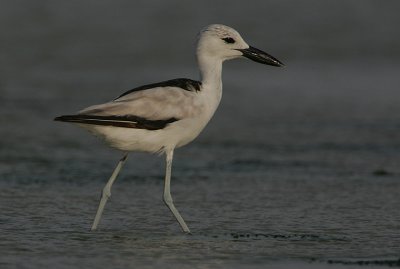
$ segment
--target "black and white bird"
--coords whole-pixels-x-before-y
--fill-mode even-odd
[[[155,153],[166,153],[166,169],[163,199],[179,223],[184,232],[190,233],[188,226],[174,205],[170,192],[171,171],[174,149],[184,146],[196,138],[212,117],[220,102],[222,94],[222,83],[221,79],[222,63],[226,60],[244,57],[260,63],[279,67],[283,65],[280,61],[268,54],[247,44],[236,30],[227,26],[219,24],[213,24],[204,28],[198,36],[197,49],[197,59],[201,77],[199,81],[182,78],[137,87],[122,94],[112,101],[102,104],[88,107],[73,115],[65,115],[55,118],[55,120],[74,123],[103,139],[108,145],[125,153],[104,188],[98,209],[91,229],[96,230],[107,200],[111,195],[111,187],[127,158],[129,152],[136,151]]]

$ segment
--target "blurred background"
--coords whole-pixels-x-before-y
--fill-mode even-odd
[[[53,264],[61,268],[84,266],[108,267],[112,264],[130,268],[139,264],[143,268],[168,261],[171,267],[192,263],[230,268],[279,262],[305,263],[318,261],[316,268],[329,261],[345,264],[361,261],[373,263],[376,259],[389,263],[398,258],[400,242],[399,178],[400,172],[400,67],[399,2],[370,0],[288,1],[169,1],[5,0],[0,3],[0,188],[0,240],[0,266],[30,265],[36,267]],[[113,190],[113,196],[105,211],[99,233],[88,233],[98,202],[98,195],[121,155],[77,127],[52,121],[55,116],[73,113],[87,106],[111,100],[123,92],[140,85],[181,77],[199,79],[194,52],[198,30],[211,23],[222,23],[237,29],[248,43],[271,54],[286,64],[285,69],[265,66],[243,59],[225,63],[223,72],[224,94],[217,113],[198,139],[176,152],[173,169],[172,190],[176,203],[195,235],[189,239],[179,235],[179,228],[161,201],[164,167],[163,158],[144,154],[132,154]]]

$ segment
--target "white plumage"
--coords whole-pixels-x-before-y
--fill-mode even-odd
[[[214,24],[206,27],[199,34],[197,49],[197,56],[201,77],[201,82],[185,79],[178,79],[142,86],[127,92],[110,102],[85,108],[74,115],[59,116],[55,120],[75,123],[103,139],[109,145],[126,153],[118,164],[116,169],[104,188],[99,207],[91,230],[96,229],[106,202],[111,193],[111,187],[126,159],[127,152],[134,151],[157,152],[166,154],[166,172],[164,192],[164,200],[185,232],[191,232],[174,205],[170,193],[170,186],[171,168],[174,149],[185,145],[195,139],[207,124],[218,107],[222,94],[222,84],[221,77],[223,61],[244,56],[258,62],[275,66],[284,66],[281,62],[264,52],[249,46],[236,30],[224,25]]]
[[[82,124],[80,125],[92,133],[102,138],[111,146],[123,151],[131,151],[162,152],[185,145],[194,139],[206,125],[215,110],[207,101],[202,91],[189,91],[174,87],[159,87],[141,91],[133,92],[108,103],[92,106],[79,112],[78,114],[103,116],[122,115],[134,115],[149,120],[163,120],[171,118],[181,119],[171,123],[163,129],[153,130],[130,128],[116,128],[113,126],[102,126]]]

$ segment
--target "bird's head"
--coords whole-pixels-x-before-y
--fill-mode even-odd
[[[243,56],[259,63],[280,67],[285,65],[278,60],[265,52],[250,46],[246,43],[238,32],[234,28],[219,24],[213,24],[204,28],[200,33],[198,38],[197,53],[198,57],[210,57],[223,60],[222,61],[241,57]]]

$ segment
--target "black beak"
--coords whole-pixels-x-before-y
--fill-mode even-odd
[[[248,58],[256,62],[269,65],[280,67],[284,66],[284,64],[272,56],[263,51],[258,49],[251,46],[249,48],[245,49],[237,49],[242,52],[244,57]]]

